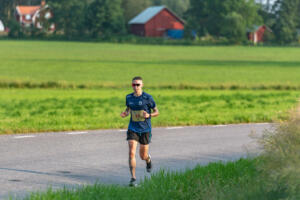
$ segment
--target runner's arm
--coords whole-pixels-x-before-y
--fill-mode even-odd
[[[157,117],[159,114],[158,108],[156,107],[154,108],[153,109],[153,113],[150,114],[145,111],[144,110],[143,116],[144,114],[144,118],[155,117]]]
[[[127,107],[124,112],[123,112],[119,115],[123,118],[128,116],[130,112],[130,108],[128,107]]]

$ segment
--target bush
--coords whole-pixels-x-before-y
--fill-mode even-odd
[[[286,191],[289,195],[289,199],[300,199],[300,105],[297,110],[292,113],[288,122],[284,122],[279,125],[272,131],[266,132],[260,142],[263,146],[264,151],[262,155],[261,160],[260,168],[268,180],[269,178],[269,183],[272,188],[278,191]]]
[[[21,38],[25,35],[24,34],[22,30],[22,28],[20,24],[20,23],[15,20],[10,20],[8,24],[9,30],[10,30],[8,36],[12,38]]]

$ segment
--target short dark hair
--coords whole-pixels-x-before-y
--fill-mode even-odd
[[[133,78],[132,81],[139,80],[143,81],[142,77],[138,76],[137,76]]]

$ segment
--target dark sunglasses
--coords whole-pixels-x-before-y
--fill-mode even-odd
[[[135,87],[136,86],[138,87],[142,84],[134,84],[133,82],[132,86]]]

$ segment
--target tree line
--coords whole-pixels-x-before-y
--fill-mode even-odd
[[[297,42],[300,28],[300,0],[276,0],[274,4],[269,3],[265,5],[253,0],[152,0],[47,0],[47,4],[51,7],[54,16],[51,20],[56,26],[55,35],[62,35],[67,38],[77,38],[81,37],[94,38],[105,38],[128,35],[129,33],[128,21],[149,6],[158,5],[165,5],[186,21],[185,29],[186,37],[190,37],[190,31],[196,32],[199,38],[208,36],[216,40],[224,38],[232,43],[241,43],[247,40],[246,33],[252,30],[255,25],[259,25],[266,24],[273,32],[268,34],[266,40],[270,42],[284,44]],[[41,0],[0,0],[0,19],[15,33],[11,36],[19,37],[23,35],[27,30],[27,34],[42,34],[40,31],[32,29],[28,32],[28,28],[26,31],[16,23],[14,15],[16,5],[36,5],[40,4]]]

